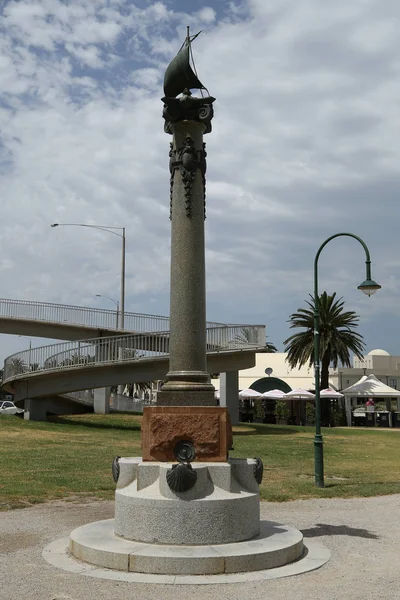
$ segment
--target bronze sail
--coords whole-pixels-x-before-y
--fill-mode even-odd
[[[166,97],[175,98],[186,89],[205,89],[205,88],[196,75],[190,65],[190,46],[191,42],[198,34],[191,39],[189,35],[186,38],[180,50],[168,66],[165,73],[164,82],[164,93]]]

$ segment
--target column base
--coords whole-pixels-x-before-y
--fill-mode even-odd
[[[215,398],[215,392],[214,388],[211,390],[201,388],[188,390],[187,388],[180,388],[174,385],[174,388],[160,390],[157,394],[157,406],[186,406],[184,407],[196,406],[200,407],[204,406],[208,406],[212,407],[217,406],[217,401]]]
[[[230,543],[251,539],[259,534],[260,518],[259,487],[254,474],[256,459],[231,459],[227,462],[215,463],[192,463],[192,470],[196,478],[194,485],[188,491],[174,491],[171,487],[169,476],[173,470],[174,463],[146,463],[140,458],[119,458],[119,473],[115,498],[115,534],[125,539],[143,543],[172,544],[178,545],[185,544],[194,545]]]
[[[187,492],[175,492],[169,487],[168,474],[174,465],[164,463],[146,464],[139,458],[120,458],[118,462],[114,520],[91,523],[75,530],[70,534],[69,553],[77,559],[103,568],[145,574],[188,575],[208,575],[251,572],[279,567],[299,560],[304,553],[303,536],[298,530],[272,522],[260,522],[260,508],[258,486],[255,476],[257,461],[253,459],[231,459],[227,462],[218,464],[198,463],[192,466],[198,476],[195,485]]]
[[[210,380],[210,376],[208,372],[198,371],[169,371],[166,376],[166,382],[160,391],[157,395],[157,404],[160,406],[217,406],[217,402],[215,398],[215,389]]]

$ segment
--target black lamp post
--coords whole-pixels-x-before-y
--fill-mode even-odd
[[[316,420],[316,427],[314,441],[315,477],[315,486],[323,488],[324,486],[323,439],[321,432],[321,413],[320,390],[320,355],[319,306],[318,283],[318,260],[322,250],[328,242],[337,237],[343,236],[355,238],[363,247],[366,255],[366,279],[357,287],[365,294],[370,296],[382,287],[371,279],[371,262],[368,248],[364,241],[356,235],[349,233],[338,233],[329,237],[320,247],[315,257],[314,264],[314,355],[315,377],[315,398]]]

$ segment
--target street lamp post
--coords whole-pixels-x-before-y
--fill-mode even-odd
[[[125,262],[126,250],[125,239],[126,241],[125,232],[125,227],[112,227],[96,225],[76,223],[52,223],[51,227],[67,226],[86,227],[108,232],[118,236],[122,239],[121,273],[121,280],[119,314],[119,328],[124,331],[125,302]]]
[[[96,294],[96,297],[101,297],[106,298],[113,302],[116,306],[116,328],[118,331],[119,323],[119,302],[108,296],[100,294]]]
[[[320,488],[324,488],[323,439],[321,431],[321,412],[320,389],[320,331],[318,281],[318,260],[321,252],[328,242],[337,237],[345,236],[356,239],[364,248],[366,257],[366,279],[357,287],[365,294],[370,296],[382,287],[371,279],[371,262],[368,248],[363,240],[359,237],[350,233],[338,233],[329,237],[320,247],[315,257],[314,264],[314,356],[315,378],[315,400],[316,422],[314,445],[315,475],[315,485]]]

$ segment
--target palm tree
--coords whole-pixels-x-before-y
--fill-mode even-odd
[[[339,363],[344,366],[351,367],[351,360],[350,353],[354,353],[358,358],[362,359],[365,346],[362,335],[355,331],[359,323],[359,318],[354,311],[344,311],[344,304],[343,297],[335,301],[336,293],[329,295],[324,291],[319,299],[320,343],[321,377],[321,389],[329,387],[329,368],[331,364],[336,369]],[[300,308],[297,313],[293,313],[289,318],[290,328],[303,328],[304,331],[296,333],[284,341],[285,350],[288,354],[287,360],[291,368],[308,363],[310,367],[314,362],[314,297],[310,294],[311,301],[305,301],[309,308]],[[321,398],[322,424],[329,424],[329,400]]]
[[[273,353],[277,352],[277,349],[273,343],[266,340],[265,345],[263,348],[258,350],[258,352],[263,353]]]

